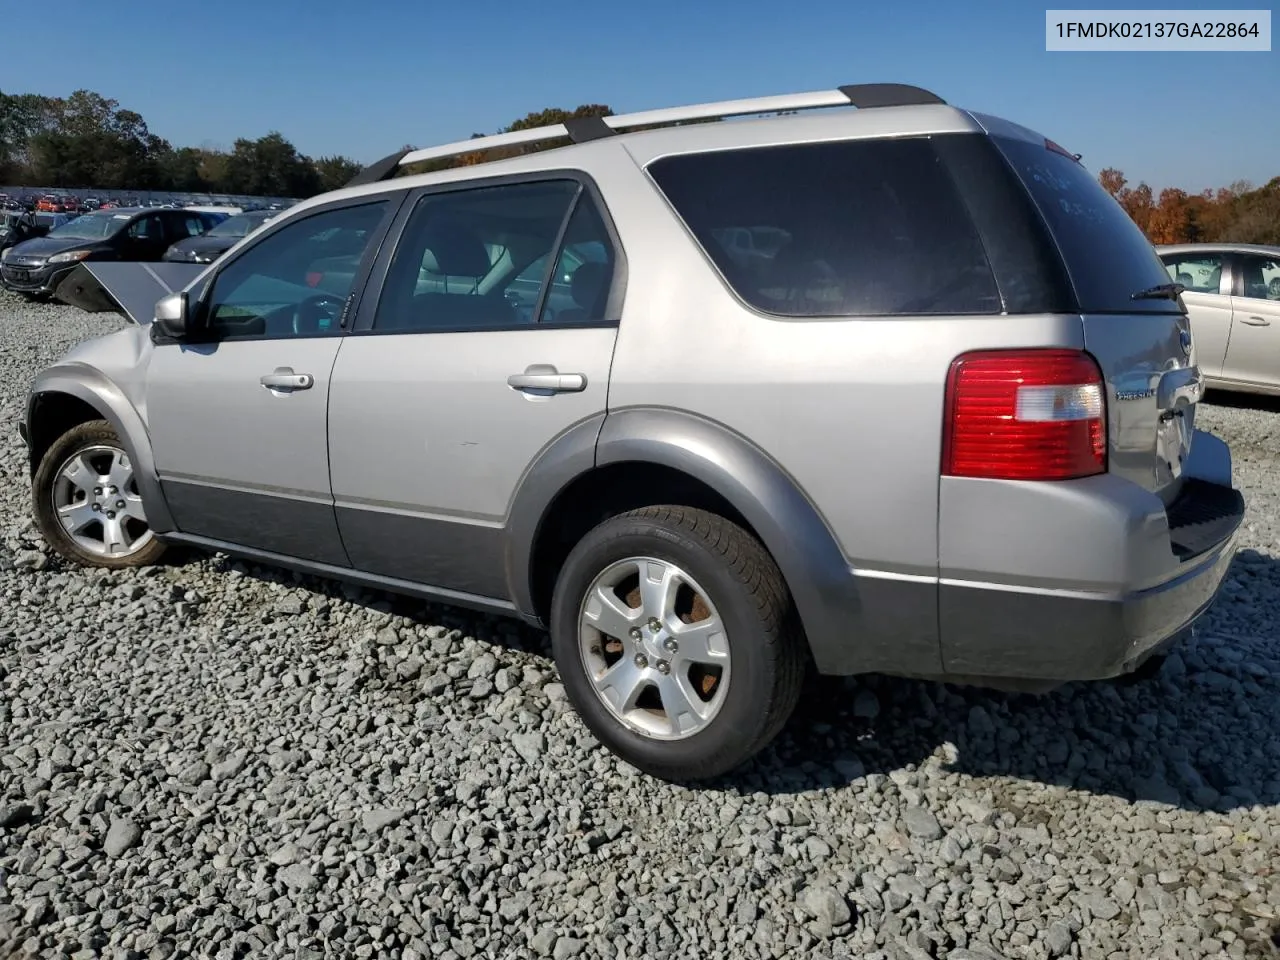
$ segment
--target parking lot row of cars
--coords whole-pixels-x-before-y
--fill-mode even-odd
[[[281,198],[258,198],[211,195],[186,195],[161,197],[115,192],[81,196],[63,192],[25,191],[0,192],[0,211],[28,211],[33,213],[74,215],[101,209],[144,207],[151,208],[183,208],[196,206],[233,207],[244,210],[253,209],[265,209],[280,210],[292,205],[296,200]]]
[[[210,263],[250,232],[275,217],[277,210],[236,211],[211,208],[134,207],[101,209],[73,217],[63,214],[47,215],[57,220],[49,225],[38,223],[38,216],[24,212],[0,211],[0,285],[33,301],[54,298],[66,277],[82,262],[100,260],[116,261]]]

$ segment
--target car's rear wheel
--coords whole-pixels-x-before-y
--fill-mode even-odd
[[[719,776],[741,765],[770,742],[793,712],[803,679],[806,660],[783,577],[764,547],[741,527],[706,511],[676,506],[654,506],[615,516],[593,529],[571,550],[556,583],[551,620],[553,650],[568,696],[593,734],[615,754],[647,773],[667,780],[699,780]]]
[[[166,546],[156,539],[148,524],[132,461],[110,423],[99,420],[80,424],[63,434],[42,457],[33,480],[34,513],[39,529],[49,545],[61,555],[83,565],[116,568],[141,566],[156,563]]]

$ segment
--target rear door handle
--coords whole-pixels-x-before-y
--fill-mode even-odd
[[[272,390],[302,390],[311,388],[314,384],[314,377],[309,374],[296,374],[290,367],[279,367],[270,374],[260,377],[260,383],[265,387]]]
[[[570,392],[580,392],[586,389],[587,379],[585,375],[578,373],[561,374],[551,365],[535,365],[527,369],[524,373],[512,375],[507,378],[507,385],[518,390],[541,390],[555,393]]]
[[[1271,321],[1265,318],[1258,316],[1253,315],[1241,318],[1242,323],[1253,326],[1269,326]]]

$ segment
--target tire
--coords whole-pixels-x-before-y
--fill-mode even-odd
[[[155,564],[165,552],[165,545],[153,536],[140,515],[142,505],[125,449],[112,426],[103,420],[84,422],[63,434],[43,456],[34,476],[32,486],[34,514],[38,528],[48,544],[61,556],[80,565],[119,569]],[[86,524],[74,535],[58,514],[60,506]],[[80,479],[71,479],[67,473],[74,470]],[[77,457],[82,458],[76,468],[72,466]],[[91,548],[96,540],[100,549]]]
[[[716,514],[679,506],[652,506],[617,515],[591,530],[571,551],[558,576],[552,604],[551,634],[554,656],[569,699],[595,737],[616,755],[649,775],[674,782],[706,780],[722,776],[745,763],[774,739],[796,707],[808,660],[783,577],[764,547],[746,531]],[[641,588],[638,559],[644,563],[651,600],[663,594],[653,579],[684,585],[665,592],[672,604],[641,604]],[[607,674],[610,700],[597,691],[597,680]],[[664,691],[672,691],[677,710],[668,711]],[[713,624],[716,617],[724,630],[695,628],[696,623]],[[657,629],[646,618],[661,608]],[[689,628],[708,635],[699,644]],[[598,587],[610,597],[602,604]],[[610,627],[612,633],[583,623]]]

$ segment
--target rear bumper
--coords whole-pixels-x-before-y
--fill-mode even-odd
[[[1055,486],[1028,484],[1014,492],[1000,484],[944,482],[940,530],[944,563],[938,598],[943,667],[948,675],[1066,681],[1110,678],[1129,672],[1169,640],[1186,632],[1212,604],[1231,564],[1244,509],[1243,496],[1229,486],[1230,455],[1224,443],[1207,434],[1197,433],[1181,494],[1168,508],[1155,496],[1120,478],[1106,476]],[[985,576],[947,576],[962,556],[968,561],[961,569],[971,572],[987,556]],[[978,548],[971,539],[984,520],[990,523]]]
[[[1150,588],[1117,595],[1061,592],[942,581],[938,590],[946,672],[953,675],[1070,681],[1112,678],[1132,671],[1170,639],[1186,632],[1213,602],[1234,556],[1235,534],[1171,581]]]

